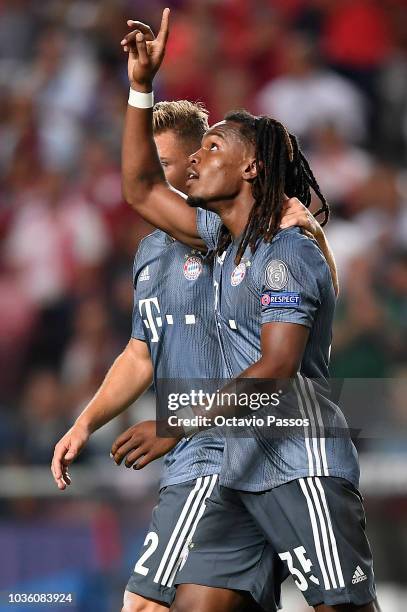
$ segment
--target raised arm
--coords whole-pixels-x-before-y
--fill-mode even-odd
[[[124,197],[130,206],[147,221],[184,243],[205,251],[205,245],[198,235],[196,224],[196,211],[186,204],[184,195],[171,188],[166,181],[153,138],[152,121],[153,104],[147,97],[144,103],[150,108],[140,108],[129,104],[127,108],[122,145],[122,181]],[[149,27],[141,22],[129,21],[128,24],[134,29],[121,42],[123,48],[128,54],[128,73],[134,104],[143,105],[140,101],[143,97],[133,93],[148,94],[153,91],[153,79],[163,60],[169,29],[169,9],[164,9],[160,29],[156,39]]]
[[[150,108],[138,108],[129,103],[126,114],[122,145],[122,180],[124,196],[129,205],[151,224],[163,230],[178,240],[201,250],[207,250],[197,231],[196,211],[185,203],[185,195],[176,191],[166,182],[153,137],[152,122],[152,101],[147,100],[142,102]],[[153,88],[153,80],[163,60],[169,29],[169,9],[164,9],[160,29],[156,39],[149,26],[138,21],[127,21],[132,30],[121,42],[123,48],[128,54],[128,74],[132,93],[149,94]],[[287,214],[297,213],[296,224],[310,230],[321,229],[317,222],[315,227],[310,228],[310,219],[302,213],[305,208],[297,198],[292,198],[288,200]],[[328,259],[334,277],[334,263],[332,254],[325,249],[326,243],[325,237],[318,232],[316,239],[324,243],[320,245]],[[137,99],[134,103],[142,105]]]

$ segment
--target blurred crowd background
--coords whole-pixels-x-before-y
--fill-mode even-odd
[[[54,445],[98,387],[110,364],[129,339],[133,296],[131,278],[133,256],[139,240],[151,229],[122,202],[120,174],[120,146],[128,89],[126,58],[119,45],[131,17],[158,26],[163,5],[172,7],[171,32],[166,60],[155,86],[157,100],[186,98],[206,102],[213,123],[234,107],[275,116],[297,134],[330,205],[333,216],[326,230],[337,260],[341,285],[332,353],[332,376],[342,377],[403,380],[407,374],[407,10],[405,0],[173,0],[163,4],[154,0],[0,0],[0,303],[0,407],[0,529],[4,559],[0,563],[0,588],[33,585],[74,585],[78,594],[77,610],[116,610],[154,499],[158,470],[155,466],[145,475],[114,472],[107,457],[112,439],[134,420],[138,407],[97,434],[77,465],[81,485],[62,499],[53,488],[47,470]],[[385,495],[374,494],[382,487],[371,486],[366,495],[378,576],[391,603],[383,612],[404,610],[398,589],[407,584],[407,486],[387,487]],[[407,426],[406,387],[402,385],[395,394],[393,421],[398,432]],[[400,436],[390,473],[407,468],[407,437]],[[148,414],[153,400],[145,396],[141,413]],[[374,441],[364,445],[368,458],[376,449]],[[383,446],[389,458],[393,450],[391,440]],[[382,527],[392,522],[392,534]]]

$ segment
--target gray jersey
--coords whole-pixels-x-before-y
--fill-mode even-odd
[[[218,345],[213,309],[212,265],[196,251],[174,240],[158,229],[142,240],[134,260],[134,299],[132,337],[147,342],[153,363],[155,388],[162,381],[172,380],[175,385],[187,388],[193,379],[221,379],[224,372]],[[183,439],[165,458],[161,486],[183,483],[201,477],[220,472],[224,440],[218,430],[204,432],[189,440]]]
[[[220,483],[226,486],[247,491],[266,490],[298,478],[309,476],[341,476],[358,486],[359,469],[356,451],[349,437],[325,437],[326,429],[347,431],[346,422],[339,408],[329,400],[323,384],[328,379],[328,367],[335,299],[329,267],[315,242],[304,236],[298,228],[291,228],[278,233],[271,243],[261,242],[253,255],[248,248],[238,266],[234,263],[239,240],[232,243],[221,257],[216,258],[214,269],[215,311],[221,351],[230,377],[235,377],[261,358],[260,338],[262,325],[271,322],[289,322],[306,326],[311,329],[299,373],[293,383],[292,392],[288,399],[300,417],[309,423],[299,435],[286,435],[282,437],[271,437],[254,426],[244,438],[227,437]],[[215,214],[199,210],[197,220],[199,232],[211,250],[216,247],[220,223]]]

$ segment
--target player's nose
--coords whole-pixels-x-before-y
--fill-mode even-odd
[[[189,162],[190,166],[196,166],[200,161],[200,148],[199,150],[189,156]]]

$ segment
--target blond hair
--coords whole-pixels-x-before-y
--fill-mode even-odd
[[[164,101],[156,103],[153,110],[153,131],[155,135],[168,130],[174,131],[178,137],[188,141],[192,141],[199,145],[204,134],[209,129],[208,120],[208,112],[204,105],[200,102],[191,102],[187,100],[180,100],[176,101]]]

